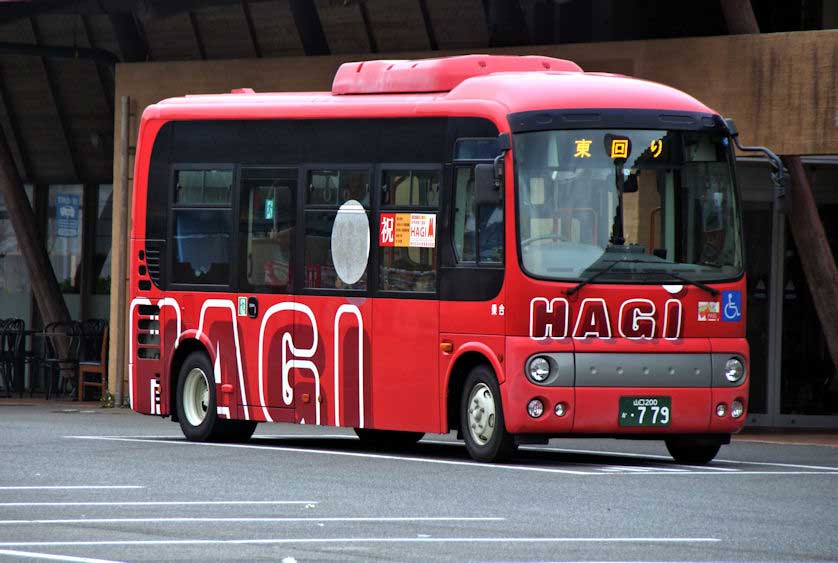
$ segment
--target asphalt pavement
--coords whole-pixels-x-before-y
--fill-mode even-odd
[[[133,561],[192,560],[348,561],[838,561],[838,447],[743,439],[723,448],[716,461],[705,467],[675,465],[660,442],[574,439],[551,440],[548,446],[524,446],[510,463],[495,466],[473,462],[453,436],[429,435],[412,449],[378,450],[363,446],[349,429],[263,424],[248,444],[195,444],[184,441],[176,424],[122,409],[0,402],[0,560]]]

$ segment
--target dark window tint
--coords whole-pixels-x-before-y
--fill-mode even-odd
[[[380,261],[381,265],[379,285],[381,290],[388,291],[435,292],[436,288],[435,248],[390,247],[380,248]]]
[[[207,170],[176,170],[175,187],[175,204],[221,205],[230,204],[230,199],[233,175],[232,170],[222,170],[211,169]]]
[[[475,201],[474,186],[474,167],[459,167],[456,172],[455,183],[453,228],[452,232],[455,250],[459,262],[478,262],[488,264],[498,264],[503,262],[503,211],[501,205],[491,205],[477,206]]]
[[[369,207],[369,175],[367,171],[347,170],[313,170],[308,173],[307,184],[306,204],[313,205],[333,205],[338,206],[350,200],[356,200],[366,207]]]
[[[198,284],[228,284],[230,271],[232,222],[230,209],[215,209],[174,209],[174,253],[172,279],[173,283]]]
[[[499,143],[497,138],[461,138],[456,141],[455,148],[455,160],[492,160],[501,153]]]
[[[455,187],[453,229],[454,246],[459,262],[476,262],[476,230],[474,184],[474,169],[470,167],[457,168]]]
[[[242,200],[241,215],[245,259],[244,276],[249,286],[282,292],[291,291],[293,279],[291,261],[295,220],[294,194],[297,183],[297,170],[279,169],[243,169],[241,173]]]
[[[332,233],[337,211],[314,211],[306,210],[305,215],[305,287],[315,289],[355,289],[362,290],[367,288],[367,274],[366,269],[358,281],[352,284],[348,284],[342,281],[336,272],[332,256]],[[367,260],[366,255],[362,259]]]
[[[439,174],[435,171],[397,170],[385,170],[382,174],[382,206],[411,207],[437,207],[439,203]]]

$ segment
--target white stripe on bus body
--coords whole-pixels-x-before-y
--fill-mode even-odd
[[[241,353],[236,316],[237,312],[235,305],[232,300],[222,299],[208,299],[203,304],[200,313],[198,331],[199,335],[203,333],[203,328],[206,311],[211,308],[220,308],[230,311],[233,336],[236,350],[236,357],[238,373],[238,377],[240,385],[241,397],[245,420],[250,420],[246,390],[243,373]],[[217,348],[216,356],[221,349]],[[178,341],[181,338],[179,334]]]
[[[133,395],[133,385],[134,381],[133,376],[134,361],[133,344],[133,330],[134,326],[133,313],[136,306],[143,305],[151,305],[150,299],[146,298],[135,298],[131,303],[129,307],[129,332],[128,336],[129,344],[129,363],[128,367],[129,375],[129,383],[128,387],[129,391],[129,405],[132,410],[134,406]]]
[[[258,379],[260,404],[266,420],[270,422],[273,420],[269,413],[265,399],[264,362],[265,351],[264,344],[264,335],[268,319],[273,315],[283,312],[300,312],[308,316],[313,332],[313,342],[311,347],[304,349],[298,349],[294,346],[291,334],[287,332],[283,333],[281,350],[282,372],[282,396],[286,405],[290,405],[293,400],[293,389],[290,385],[288,375],[291,368],[309,369],[314,374],[316,389],[316,423],[320,425],[320,383],[319,372],[313,362],[306,360],[287,360],[287,353],[289,349],[293,355],[305,358],[312,358],[316,352],[318,344],[318,335],[316,319],[311,309],[304,304],[293,302],[281,302],[273,305],[266,310],[261,321],[259,336],[258,353]]]
[[[334,340],[334,393],[335,415],[335,426],[340,426],[339,403],[340,392],[339,381],[339,368],[340,364],[339,360],[340,342],[338,335],[340,318],[344,315],[351,314],[356,317],[358,324],[358,381],[359,427],[364,428],[364,389],[363,378],[364,374],[363,369],[363,318],[357,306],[349,304],[343,304],[336,310],[334,321],[334,332],[333,336]]]

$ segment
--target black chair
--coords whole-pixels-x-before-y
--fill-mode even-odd
[[[50,323],[45,327],[43,337],[43,350],[40,361],[41,368],[45,369],[47,385],[46,398],[51,398],[55,393],[58,398],[75,399],[75,389],[78,379],[78,367],[79,349],[81,341],[81,328],[77,321]]]
[[[23,386],[23,351],[25,324],[22,319],[13,318],[5,320],[0,331],[0,360],[7,384],[7,390],[10,392],[16,389],[21,393]]]

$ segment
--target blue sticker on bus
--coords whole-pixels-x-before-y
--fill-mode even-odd
[[[741,320],[742,315],[741,310],[741,292],[737,290],[735,291],[722,291],[722,320],[728,322],[735,322]]]

